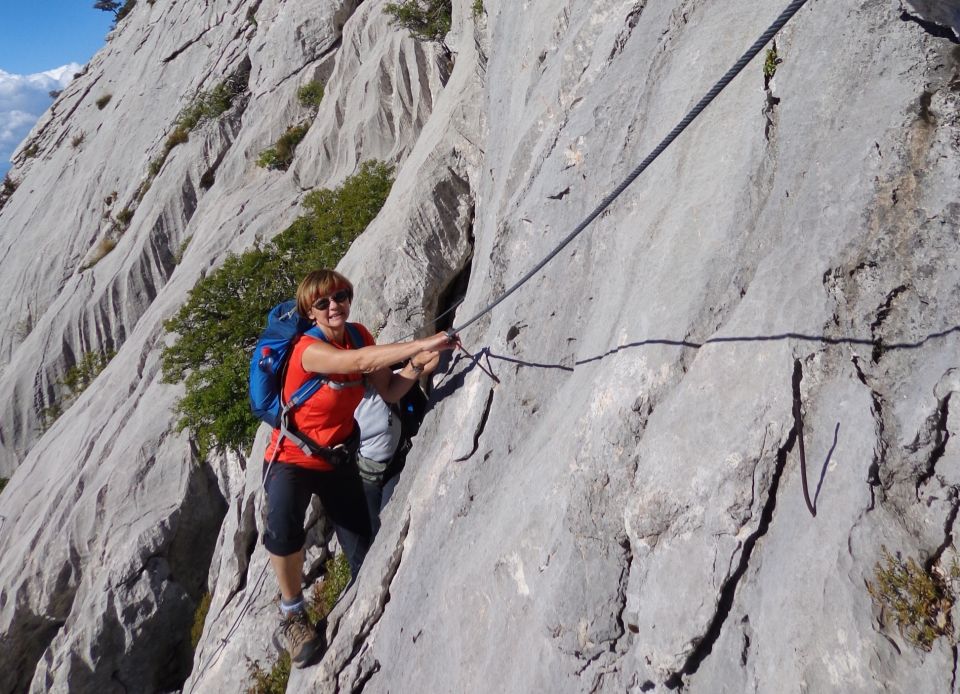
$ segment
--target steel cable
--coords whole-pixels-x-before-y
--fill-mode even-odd
[[[462,324],[451,328],[448,332],[451,336],[467,328],[502,302],[534,276],[572,241],[618,197],[700,114],[727,85],[731,82],[771,39],[799,10],[808,0],[794,0],[739,59],[714,85],[658,145],[626,178],[622,183],[602,200],[600,204],[541,261],[485,308]]]

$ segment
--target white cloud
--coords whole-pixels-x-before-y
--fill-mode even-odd
[[[55,90],[62,90],[83,67],[74,62],[49,71],[28,75],[19,75],[8,73],[0,69],[0,177],[9,169],[9,159],[13,152],[53,101],[48,92]]]

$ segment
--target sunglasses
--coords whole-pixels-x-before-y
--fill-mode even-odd
[[[352,300],[353,296],[352,290],[348,288],[344,288],[327,297],[323,297],[318,299],[312,304],[315,309],[323,311],[327,309],[332,301],[341,304]]]

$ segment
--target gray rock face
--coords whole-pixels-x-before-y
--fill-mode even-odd
[[[0,503],[3,520],[0,604],[2,691],[87,689],[157,691],[179,688],[191,668],[190,628],[212,564],[214,575],[234,548],[246,570],[255,535],[233,548],[220,547],[217,536],[248,516],[231,515],[231,505],[254,495],[255,484],[243,486],[242,460],[198,461],[185,436],[173,434],[173,406],[181,389],[159,382],[159,358],[164,324],[202,273],[226,254],[280,230],[296,216],[302,191],[336,184],[366,159],[404,160],[419,134],[412,128],[385,133],[369,105],[370,84],[395,83],[390,110],[400,123],[424,122],[443,77],[434,49],[387,30],[384,16],[367,11],[352,20],[356,3],[281,4],[265,2],[182,7],[138,7],[27,140],[39,143],[40,155],[22,161],[13,174],[21,185],[1,211],[5,364],[2,380],[10,393],[0,424],[4,477],[14,473]],[[315,116],[297,102],[296,88],[317,76],[328,78],[327,89],[350,108],[319,113],[304,148],[323,146],[313,131],[336,132],[336,147],[351,151],[351,158],[279,173],[256,168],[254,160],[288,125]],[[180,110],[195,93],[249,72],[248,86],[224,116],[193,129],[188,142],[173,148],[139,204],[135,196]],[[62,375],[87,352],[118,351],[105,370],[44,433],[41,412],[63,396]],[[90,245],[111,231],[112,220],[101,216],[108,197],[113,219],[123,206],[135,210],[115,249],[90,268]],[[350,135],[327,122],[346,115],[355,125]],[[102,112],[92,101],[108,89],[116,93]],[[75,148],[70,144],[73,131],[87,133]]]
[[[942,691],[955,689],[955,649],[942,637],[927,652],[911,644],[865,590],[884,547],[948,573],[960,482],[954,393],[960,389],[960,199],[960,131],[955,3],[872,0],[854,5],[811,3],[776,38],[776,74],[764,76],[762,54],[619,200],[519,292],[461,333],[465,347],[434,377],[431,408],[364,570],[327,623],[328,650],[319,664],[291,676],[292,691]],[[340,181],[371,157],[398,163],[397,181],[383,211],[340,264],[358,286],[354,317],[388,340],[408,335],[464,297],[452,321],[459,327],[535,264],[633,168],[780,10],[738,0],[484,2],[482,13],[458,0],[446,46],[415,43],[383,15],[383,2],[140,4],[31,135],[40,151],[12,171],[20,186],[0,212],[1,383],[11,395],[0,418],[0,469],[12,479],[0,497],[0,687],[5,691],[244,691],[249,661],[271,664],[276,585],[261,545],[260,438],[249,456],[198,461],[186,435],[172,433],[177,389],[158,380],[163,325],[205,270],[291,222],[304,191]],[[232,76],[248,83],[230,110],[172,150],[112,251],[86,271],[96,244],[114,231],[103,213],[129,206],[181,108],[193,94]],[[58,380],[85,352],[117,349],[111,363],[46,432],[40,413],[60,396]],[[313,121],[288,173],[263,171],[253,162],[291,123]],[[314,508],[308,558],[314,579],[329,551],[322,511]],[[326,81],[326,95],[316,115],[296,102],[296,88],[314,77]],[[196,652],[187,643],[194,607],[206,589],[213,600]],[[813,518],[802,495],[798,396]],[[93,103],[106,90],[114,95],[102,112]]]

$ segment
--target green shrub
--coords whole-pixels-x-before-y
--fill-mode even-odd
[[[290,672],[290,658],[288,653],[282,653],[269,671],[262,669],[258,661],[248,661],[248,672],[253,681],[252,686],[247,689],[247,694],[286,694]]]
[[[69,391],[69,397],[74,398],[78,396],[89,386],[108,364],[115,354],[113,351],[99,352],[94,351],[84,353],[76,364],[66,372],[61,382]]]
[[[305,107],[318,107],[320,104],[324,95],[324,86],[319,80],[312,80],[299,88],[297,92],[298,99],[301,105]]]
[[[484,7],[483,0],[474,0],[472,7],[472,13],[475,19],[476,18],[482,15],[484,11]]]
[[[28,159],[36,157],[39,152],[39,146],[36,144],[32,144],[25,148],[23,152],[24,159]]]
[[[195,611],[193,624],[191,630],[191,646],[193,651],[195,651],[202,636],[204,626],[211,602],[211,594],[205,591]]]
[[[889,612],[893,617],[901,634],[912,644],[926,651],[930,651],[934,641],[943,635],[953,639],[953,630],[950,618],[950,611],[955,599],[953,592],[942,578],[925,569],[911,558],[904,561],[899,554],[893,555],[883,546],[884,565],[878,562],[875,567],[875,582],[867,582],[868,591],[877,606],[884,612]]]
[[[251,444],[258,426],[247,405],[247,382],[250,354],[271,307],[293,296],[298,280],[313,268],[335,267],[352,242],[378,213],[391,188],[393,167],[377,162],[366,162],[336,190],[316,190],[304,197],[305,213],[266,245],[227,258],[222,266],[199,281],[180,310],[164,326],[179,337],[163,354],[164,381],[174,384],[186,376],[184,397],[177,403],[178,429],[191,429],[204,457],[209,450],[244,450]]]
[[[148,179],[136,196],[139,202],[149,188],[149,180],[157,176],[173,148],[188,141],[190,131],[205,121],[217,118],[230,108],[234,98],[242,92],[245,87],[241,80],[227,79],[208,91],[201,92],[180,112],[175,120],[173,129],[167,137],[160,154],[148,164]]]
[[[345,554],[341,552],[333,558],[328,560],[325,564],[325,574],[321,583],[315,584],[311,598],[307,605],[308,614],[314,623],[318,624],[329,615],[343,591],[351,581],[351,571]]]
[[[297,145],[302,141],[309,129],[309,124],[304,122],[289,128],[282,134],[273,147],[263,150],[257,161],[258,166],[272,170],[287,170],[293,160]]]
[[[96,99],[95,103],[99,110],[102,110],[110,101],[113,95],[108,93]]]
[[[235,97],[243,91],[243,86],[235,84],[233,80],[225,80],[210,90],[202,92],[189,104],[183,109],[176,119],[175,124],[178,128],[183,128],[188,132],[204,121],[216,119],[230,108]]]
[[[77,148],[84,142],[85,136],[85,132],[80,132],[72,138],[71,143],[72,148]]]
[[[426,41],[441,41],[450,30],[452,18],[451,0],[402,0],[395,3],[387,3],[384,7],[384,11],[392,17],[392,22],[410,31],[414,38]]]

